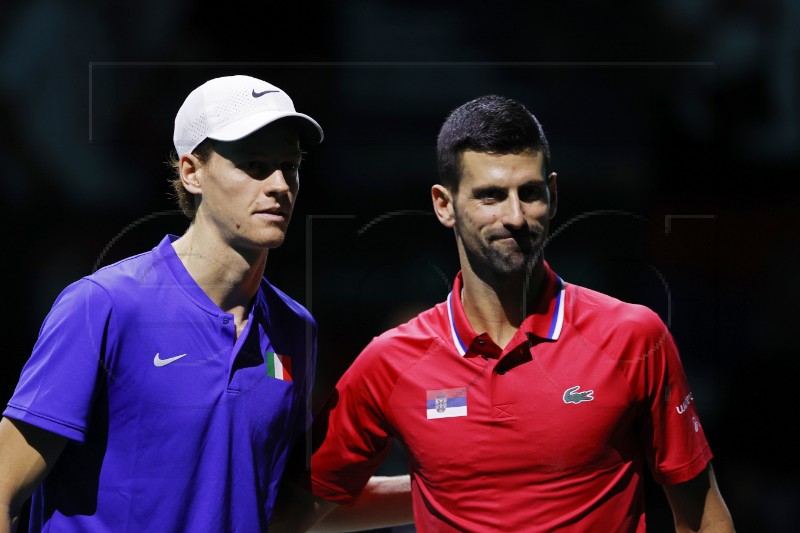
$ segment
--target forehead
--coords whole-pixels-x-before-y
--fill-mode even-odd
[[[532,181],[544,181],[543,169],[544,157],[542,153],[529,150],[520,153],[504,154],[481,152],[467,150],[461,154],[461,170],[460,187],[470,187],[494,185],[499,186],[511,186]]]
[[[215,151],[227,158],[235,156],[258,155],[277,155],[288,156],[300,154],[298,131],[289,125],[279,122],[268,125],[241,139],[227,142],[215,141],[214,145]]]

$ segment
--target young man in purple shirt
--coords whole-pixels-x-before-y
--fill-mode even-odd
[[[182,209],[192,222],[183,236],[167,235],[154,249],[104,268],[69,285],[58,297],[42,326],[39,337],[0,422],[0,533],[14,528],[22,504],[31,496],[31,531],[267,531],[289,449],[307,427],[307,410],[316,354],[316,324],[309,312],[263,277],[269,250],[283,243],[299,187],[300,143],[321,143],[324,133],[315,119],[297,112],[290,97],[278,87],[246,75],[211,79],[190,93],[175,117],[175,189]]]

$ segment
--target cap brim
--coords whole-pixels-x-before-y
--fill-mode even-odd
[[[282,119],[297,119],[292,121],[297,124],[299,137],[302,142],[317,144],[323,140],[324,134],[320,125],[308,115],[294,112],[278,113],[267,111],[248,116],[242,119],[226,125],[208,134],[207,138],[223,141],[233,141],[241,139],[251,134],[269,124]]]

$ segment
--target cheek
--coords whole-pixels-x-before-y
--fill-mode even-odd
[[[210,193],[224,201],[232,203],[238,203],[241,198],[248,194],[246,184],[243,180],[227,178],[229,179],[217,180],[214,184],[213,188],[210,192],[207,188],[206,193]]]
[[[529,220],[543,222],[549,219],[550,213],[550,204],[543,202],[539,202],[529,206],[526,211],[526,216]]]
[[[481,207],[471,212],[467,217],[467,223],[477,232],[483,231],[495,225],[501,217],[500,211],[492,206],[481,206]]]
[[[297,198],[298,192],[298,188],[294,188],[289,191],[289,192],[287,196],[288,200],[288,205],[289,209],[293,211],[294,207]]]
[[[479,238],[480,233],[487,227],[487,223],[481,218],[474,217],[474,214],[462,214],[457,220],[457,227],[463,238],[474,241]]]

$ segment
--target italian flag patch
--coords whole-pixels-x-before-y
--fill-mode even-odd
[[[291,374],[291,357],[289,356],[281,355],[274,352],[266,352],[267,376],[286,381],[292,381]]]

